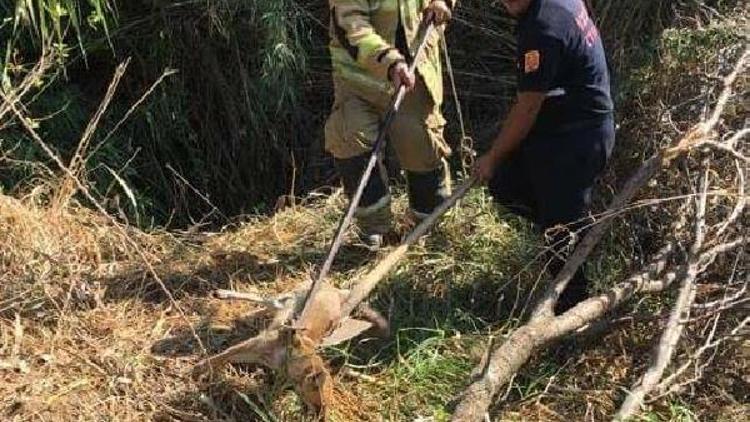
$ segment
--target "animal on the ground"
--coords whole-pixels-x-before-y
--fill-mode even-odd
[[[229,363],[259,364],[278,372],[283,371],[293,387],[310,410],[324,417],[332,399],[333,391],[332,377],[323,360],[317,353],[320,347],[335,345],[353,338],[368,330],[379,337],[386,337],[389,332],[388,322],[381,314],[365,304],[361,305],[355,313],[361,319],[342,317],[342,305],[350,292],[326,284],[309,300],[307,313],[291,327],[287,325],[290,319],[303,304],[307,290],[305,285],[291,293],[268,299],[260,295],[219,290],[214,293],[216,298],[252,301],[274,313],[274,317],[268,328],[255,337],[246,340],[200,362],[193,369],[194,377],[217,370]]]

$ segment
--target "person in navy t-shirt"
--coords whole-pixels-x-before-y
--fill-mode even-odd
[[[554,278],[561,270],[573,242],[591,222],[588,216],[593,186],[598,175],[603,171],[614,146],[613,104],[610,93],[610,80],[603,46],[598,30],[591,17],[589,7],[581,0],[501,0],[507,11],[518,20],[517,37],[518,95],[514,104],[490,150],[477,161],[474,172],[480,182],[488,183],[493,199],[514,212],[532,220],[544,233],[549,246],[549,270]],[[562,313],[587,297],[588,280],[580,269],[557,301],[555,312]]]

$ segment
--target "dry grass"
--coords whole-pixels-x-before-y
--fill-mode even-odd
[[[233,367],[211,382],[197,383],[185,375],[202,354],[186,324],[116,232],[97,216],[75,205],[65,210],[49,210],[30,200],[21,201],[3,196],[0,200],[0,233],[7,248],[3,249],[0,331],[0,413],[5,420],[297,420],[304,418],[297,397],[284,389],[283,381],[259,368]],[[491,329],[499,335],[512,325],[509,304],[496,303],[494,297],[515,297],[515,290],[505,285],[506,275],[519,274],[521,303],[535,280],[537,264],[523,271],[537,247],[525,226],[515,219],[501,225],[483,195],[472,196],[444,221],[432,238],[419,247],[378,292],[373,302],[383,310],[394,304],[393,320],[399,330],[391,342],[358,342],[326,352],[338,374],[333,420],[410,420],[420,417],[445,418],[451,397],[461,389],[485,342],[480,335]],[[149,254],[151,261],[211,353],[256,333],[264,321],[253,320],[253,308],[245,304],[226,304],[206,296],[212,288],[254,289],[264,292],[283,292],[305,279],[310,267],[321,258],[325,241],[333,229],[343,198],[335,195],[281,211],[271,218],[254,218],[226,232],[196,237],[130,233]],[[589,415],[596,421],[613,412],[634,370],[644,365],[650,336],[633,334],[653,332],[657,327],[636,323],[611,334],[601,343],[564,343],[540,356],[511,384],[502,413],[502,420],[560,420]],[[680,420],[681,411],[732,418],[748,407],[707,390],[688,404],[658,403],[659,420]],[[355,247],[345,249],[333,276],[341,284],[356,276],[373,256]],[[720,372],[740,374],[750,368],[745,361],[737,359]],[[504,327],[490,321],[509,321]],[[586,350],[579,357],[575,348]],[[451,243],[455,250],[444,252]]]
[[[256,414],[275,414],[280,421],[300,416],[296,397],[282,392],[282,383],[263,371],[246,368],[229,373],[224,381],[213,384],[196,384],[184,375],[201,354],[184,321],[145,270],[110,222],[74,204],[64,210],[47,209],[30,199],[22,201],[1,196],[0,233],[7,247],[2,254],[0,373],[0,408],[4,418],[52,420],[138,420],[161,417],[184,419],[262,418]],[[272,218],[256,218],[224,233],[181,239],[164,234],[144,234],[130,229],[130,235],[146,250],[160,277],[172,292],[209,351],[219,350],[252,334],[262,322],[252,320],[252,307],[242,304],[226,304],[209,299],[206,294],[214,288],[256,289],[265,292],[283,292],[306,278],[309,266],[320,259],[327,236],[332,231],[343,198],[337,196],[282,211]],[[390,286],[381,296],[405,293],[400,288],[424,289],[424,295],[443,299],[452,290],[430,272],[459,265],[426,244],[412,255],[405,274],[395,275],[396,284],[405,276],[415,282],[410,286]],[[366,419],[383,411],[381,395],[389,396],[390,389],[368,393],[368,384],[347,381],[339,385],[336,414],[339,420]],[[406,334],[402,340],[414,343],[393,348],[360,346],[359,360],[383,348],[388,356],[371,370],[375,378],[404,377],[402,370],[387,361],[420,344],[419,337]],[[334,278],[345,283],[373,256],[353,246],[343,252]],[[505,225],[477,234],[480,239],[513,239],[511,226]],[[439,233],[452,238],[466,221],[455,215]],[[398,318],[415,321],[431,315],[413,315],[414,310],[398,309]],[[356,357],[343,357],[344,351],[331,351],[333,361],[355,363]],[[459,383],[469,365],[466,361],[453,377]],[[389,412],[398,416],[400,404],[391,402]],[[481,204],[472,204],[466,211],[476,215]],[[428,296],[417,300],[419,306],[430,305]],[[433,269],[422,258],[433,256]],[[408,383],[397,390],[408,391]]]

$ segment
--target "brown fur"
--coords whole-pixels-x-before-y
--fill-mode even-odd
[[[331,403],[333,391],[332,378],[322,359],[315,352],[325,337],[331,333],[341,322],[342,306],[349,292],[326,285],[312,298],[305,316],[292,327],[285,327],[295,308],[300,307],[304,297],[304,291],[295,292],[294,300],[289,301],[288,306],[278,311],[269,329],[254,337],[229,348],[222,352],[204,360],[194,367],[193,374],[199,375],[209,371],[216,370],[229,363],[250,363],[263,365],[275,371],[284,371],[288,379],[307,406],[320,415],[325,415],[327,406]],[[362,318],[372,323],[378,334],[388,334],[388,323],[380,314],[364,305],[358,312]]]

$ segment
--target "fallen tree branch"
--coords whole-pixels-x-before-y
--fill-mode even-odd
[[[701,194],[697,205],[695,229],[695,239],[691,249],[687,271],[683,278],[677,301],[671,313],[665,329],[657,346],[654,351],[654,358],[652,363],[640,380],[635,383],[615,416],[615,420],[625,421],[639,411],[646,396],[651,393],[661,379],[668,365],[671,361],[683,332],[685,323],[696,295],[695,284],[699,271],[699,259],[698,254],[705,239],[706,204],[708,187],[708,166],[706,166],[701,182]]]
[[[683,155],[693,148],[706,140],[714,130],[733,93],[733,86],[738,77],[744,70],[750,57],[750,47],[743,52],[734,69],[723,81],[723,90],[709,119],[696,125],[672,147],[659,151],[644,163],[626,183],[620,192],[612,201],[608,209],[607,214],[613,213],[627,205],[641,188],[662,168],[666,167],[675,159]],[[611,225],[613,220],[605,218],[592,228],[576,247],[572,254],[568,258],[566,264],[550,285],[532,315],[532,319],[541,319],[552,315],[554,306],[559,296],[565,288],[570,280],[585,261]]]
[[[716,302],[719,308],[712,310],[715,315],[710,334],[707,337],[703,345],[696,351],[675,371],[668,377],[660,382],[656,389],[661,393],[659,397],[674,393],[701,378],[705,368],[712,361],[719,346],[738,337],[741,332],[750,324],[750,317],[746,317],[740,322],[727,334],[716,339],[716,333],[719,321],[723,312],[731,309],[745,301],[743,300],[737,301],[745,292],[750,281],[750,276],[748,276],[739,291],[731,295],[726,290],[723,298]],[[695,365],[695,374],[693,378],[682,383],[676,384],[676,381],[693,365]],[[735,262],[735,272],[734,270],[728,282],[730,284],[735,275],[740,256],[738,256]],[[712,355],[701,364],[702,357],[707,351],[712,351]],[[707,304],[701,304],[705,308]]]
[[[669,271],[658,279],[651,280],[647,272],[638,272],[605,294],[594,297],[582,302],[564,314],[554,317],[553,309],[558,297],[574,274],[588,257],[612,223],[613,218],[605,218],[590,229],[569,257],[566,264],[547,290],[533,313],[530,321],[513,332],[504,343],[491,353],[491,357],[482,371],[482,377],[473,381],[461,395],[452,420],[457,421],[479,421],[485,419],[488,410],[499,390],[528,360],[533,352],[543,345],[599,319],[607,312],[615,308],[638,292],[658,292],[663,290],[678,278],[684,282],[686,277],[694,279],[701,267],[695,265],[695,258],[674,271]],[[723,80],[723,90],[714,108],[710,118],[697,124],[673,146],[659,151],[642,165],[627,182],[608,208],[607,215],[614,214],[628,204],[641,188],[649,182],[658,171],[684,155],[702,142],[711,137],[733,92],[733,84],[747,65],[750,49],[746,49],[732,72]],[[731,249],[722,248],[715,251],[721,253]],[[695,254],[693,258],[706,256]]]
[[[702,374],[702,371],[707,364],[699,365],[702,357],[706,352],[715,350],[721,345],[738,337],[742,331],[746,329],[750,324],[750,317],[746,317],[741,321],[727,334],[719,338],[709,337],[706,343],[702,346],[679,368],[672,374],[661,382],[655,389],[661,392],[661,396],[675,393],[685,386],[698,380]],[[696,374],[693,379],[677,384],[676,382],[692,365],[696,365]],[[717,322],[719,316],[717,314]]]
[[[481,377],[475,380],[463,393],[453,416],[454,421],[476,421],[483,420],[493,398],[504,384],[511,378],[539,347],[595,321],[630,298],[637,292],[653,292],[665,289],[676,279],[675,272],[668,272],[659,279],[652,279],[650,271],[642,271],[633,275],[604,294],[586,300],[560,316],[534,320],[518,329],[509,336],[507,340],[491,353],[485,367],[480,370]],[[652,260],[649,269],[659,268],[667,258],[658,253]]]

